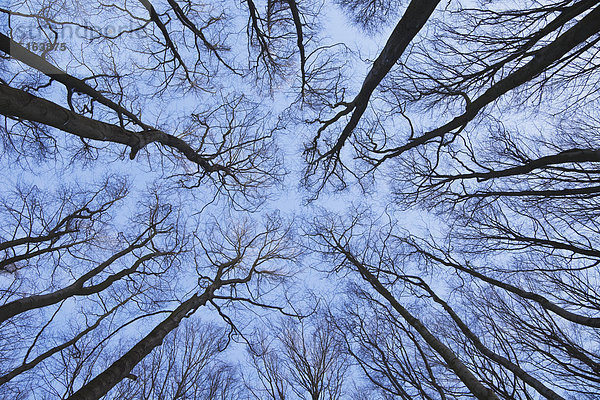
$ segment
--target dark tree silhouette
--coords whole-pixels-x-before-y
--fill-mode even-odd
[[[257,343],[253,343],[249,348],[249,354],[257,379],[250,376],[247,386],[253,398],[279,400],[296,398],[309,400],[340,399],[349,394],[345,392],[345,380],[350,364],[339,337],[332,325],[327,323],[324,316],[313,316],[314,325],[303,319],[299,321],[290,319],[282,321],[273,340],[265,333],[257,335]]]
[[[250,0],[238,1],[142,0],[122,3],[21,1],[0,7],[0,164],[4,169],[0,186],[0,398],[97,399],[101,398],[442,399],[592,399],[600,397],[600,345],[599,240],[600,149],[598,108],[600,5],[597,0],[500,1],[378,0]],[[302,215],[288,218],[276,209],[283,206]],[[329,17],[340,17],[349,25],[333,27]],[[341,33],[344,43],[334,43],[327,35]],[[293,234],[299,225],[306,234],[301,240]],[[303,184],[300,195],[291,190],[298,180]],[[286,192],[288,203],[272,201]],[[234,352],[249,348],[246,360]],[[299,316],[302,307],[315,311]]]

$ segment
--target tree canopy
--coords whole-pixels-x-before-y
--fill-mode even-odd
[[[0,399],[356,399],[595,399],[600,397],[600,172],[599,100],[600,76],[600,6],[597,0],[393,0],[244,0],[236,1],[142,0],[117,3],[11,0],[0,5],[0,160],[4,169],[0,188]]]

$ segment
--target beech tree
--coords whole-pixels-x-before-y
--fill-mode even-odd
[[[600,7],[597,0],[440,1],[436,0],[354,1],[241,0],[235,1],[141,0],[116,4],[22,0],[0,7],[0,123],[2,177],[0,243],[0,398],[214,398],[591,399],[600,396],[598,261],[599,126],[598,106]],[[303,302],[328,313],[293,316]],[[240,348],[249,348],[248,358],[235,364]],[[272,330],[282,313],[292,320]]]
[[[16,174],[2,182],[15,188],[3,199],[5,219],[2,236],[2,365],[1,392],[7,397],[99,398],[107,396],[136,396],[133,376],[139,376],[138,385],[161,376],[163,386],[179,378],[162,369],[161,351],[173,351],[171,362],[188,369],[191,381],[177,381],[187,396],[237,396],[220,386],[234,384],[233,369],[223,364],[222,372],[198,369],[198,358],[217,343],[220,350],[237,334],[236,304],[278,312],[286,306],[271,295],[292,272],[297,252],[291,244],[291,226],[275,213],[252,216],[284,173],[274,137],[282,128],[257,97],[297,70],[299,87],[305,82],[305,43],[312,35],[305,25],[311,12],[292,1],[282,4],[206,4],[170,1],[160,3],[145,1],[124,4],[32,2],[26,0],[2,9],[0,100],[4,165],[12,164]],[[188,331],[180,345],[181,335],[170,334],[203,306],[208,319],[220,316],[224,328],[208,330],[219,337],[205,343]],[[250,56],[240,60],[240,38]],[[99,186],[93,175],[113,175]],[[246,89],[258,83],[265,89],[248,94]],[[198,347],[196,355],[186,358],[187,346]],[[156,387],[147,395],[163,396]],[[215,381],[207,387],[205,374]],[[297,69],[289,61],[298,58]],[[209,329],[200,322],[198,330]]]
[[[26,187],[3,198],[3,284],[0,328],[3,334],[3,361],[1,383],[22,391],[19,387],[32,379],[31,372],[38,368],[48,368],[49,361],[67,353],[79,359],[80,345],[88,337],[119,321],[126,309],[138,308],[141,318],[156,311],[152,305],[154,295],[168,296],[168,278],[178,270],[175,255],[182,252],[181,237],[173,223],[171,207],[154,203],[140,205],[138,214],[130,218],[132,229],[120,231],[124,226],[113,221],[116,210],[127,194],[126,182],[120,179],[109,178],[93,190],[70,188],[54,194],[44,192],[35,187]],[[33,387],[42,382],[32,382]]]
[[[153,398],[163,398],[226,399],[233,399],[240,398],[242,386],[235,366],[219,358],[219,353],[223,351],[226,346],[227,335],[218,327],[195,320],[189,320],[165,339],[163,345],[157,348],[135,368],[131,374],[117,386],[109,398],[120,399]]]
[[[313,319],[314,325],[304,319],[298,320],[291,319],[285,320],[276,328],[275,338],[268,334],[258,334],[255,341],[250,344],[248,353],[253,365],[254,374],[249,374],[247,386],[252,398],[280,400],[289,399],[308,399],[312,400],[329,399],[340,399],[350,395],[345,378],[347,377],[350,365],[347,354],[344,350],[341,340],[334,329],[333,325],[327,323],[326,319],[320,315]]]
[[[339,104],[343,110],[323,122],[309,149],[307,176],[348,186],[350,177],[359,181],[389,178],[391,200],[379,218],[356,206],[344,220],[327,213],[315,220],[309,234],[340,275],[353,270],[364,282],[353,281],[348,292],[348,306],[338,312],[338,329],[347,333],[347,347],[380,395],[407,398],[597,398],[597,265],[595,250],[598,235],[595,198],[597,150],[594,135],[597,126],[595,84],[597,78],[598,2],[564,1],[472,4],[468,7],[451,3],[433,13],[420,2],[410,3],[353,101]],[[394,37],[414,8],[427,18],[423,30],[404,51],[387,57],[399,42]],[[428,216],[430,229],[417,229],[403,221],[406,209]],[[351,145],[358,162],[348,165],[342,147]],[[379,60],[388,60],[391,66],[381,76]]]

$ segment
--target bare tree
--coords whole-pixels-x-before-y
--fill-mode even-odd
[[[379,55],[392,63],[371,89],[366,83],[379,72],[377,58],[353,102],[339,103],[342,110],[330,119],[319,119],[320,127],[309,146],[307,176],[320,172],[320,184],[308,187],[318,192],[328,180],[349,184],[345,171],[360,181],[368,176],[380,188],[391,182],[393,205],[386,205],[380,221],[353,207],[345,218],[329,214],[315,219],[309,233],[340,277],[355,271],[348,297],[349,310],[339,311],[338,329],[347,334],[347,346],[376,389],[386,396],[433,398],[593,398],[598,395],[597,369],[597,210],[596,197],[598,151],[595,83],[597,79],[598,17],[600,10],[596,1],[528,2],[515,4],[474,3],[468,7],[453,2],[423,18],[428,22],[398,57],[383,57],[390,48],[387,43]],[[431,222],[432,230],[415,229],[400,209],[421,213]],[[345,164],[346,154],[340,150],[348,143],[353,149],[357,164]],[[399,22],[422,4],[410,3]],[[368,107],[359,108],[360,93],[367,93]],[[379,7],[376,2],[359,2],[357,7]]]
[[[8,31],[0,36],[6,74],[0,83],[0,111],[7,117],[4,141],[7,147],[27,158],[33,146],[46,154],[75,150],[75,157],[98,158],[101,146],[121,152],[126,147],[132,160],[142,151],[151,167],[173,177],[183,186],[212,188],[215,193],[228,195],[240,207],[255,207],[265,196],[265,189],[279,181],[283,171],[273,134],[282,129],[269,115],[269,111],[243,88],[256,82],[273,85],[276,74],[288,78],[294,68],[293,58],[299,56],[300,92],[306,84],[306,52],[303,43],[311,37],[307,26],[312,11],[292,2],[269,2],[266,6],[266,16],[262,16],[259,5],[251,1],[247,4],[250,17],[247,33],[248,51],[253,54],[256,46],[260,49],[256,61],[245,65],[229,54],[241,38],[239,19],[241,11],[228,4],[214,5],[173,1],[159,2],[139,1],[122,6],[105,4],[74,4],[69,7],[48,2],[37,4],[25,2],[0,11],[8,20]],[[150,93],[162,106],[157,114],[155,106],[144,93]],[[76,140],[59,136],[56,130],[71,134]],[[232,79],[240,90],[228,90]],[[150,149],[156,144],[159,154]],[[184,95],[188,101],[178,101]]]
[[[283,307],[262,291],[274,291],[290,272],[286,264],[297,256],[288,238],[290,229],[277,217],[267,217],[263,226],[246,216],[236,215],[231,209],[255,210],[270,194],[270,188],[281,180],[283,169],[274,136],[282,129],[251,85],[272,85],[275,74],[288,77],[298,71],[300,93],[305,84],[306,41],[310,39],[310,8],[292,2],[261,4],[250,1],[248,11],[236,4],[207,4],[185,1],[142,1],[123,4],[34,2],[24,1],[0,9],[7,28],[0,33],[0,113],[5,117],[1,129],[3,148],[2,161],[36,173],[53,168],[69,190],[52,196],[23,186],[3,202],[6,221],[0,237],[2,292],[0,327],[5,335],[0,347],[2,391],[16,397],[45,395],[60,398],[101,398],[124,379],[188,317],[204,305],[226,321],[231,330],[218,339],[241,335],[230,312],[236,304],[282,311]],[[232,371],[225,363],[219,371],[196,371],[208,398],[231,395],[223,386],[235,386]],[[120,176],[132,169],[134,177],[130,186],[124,178],[114,178],[95,188],[90,175],[116,170]],[[241,57],[239,43],[248,42],[247,52],[254,54],[257,36],[264,45],[254,62]],[[204,218],[204,212],[212,203],[224,206],[218,218]],[[246,34],[239,23],[241,14],[252,16]],[[128,197],[128,185],[136,193]]]
[[[143,0],[121,3],[22,0],[0,9],[3,25],[0,34],[0,163],[7,172],[2,178],[0,245],[0,393],[7,398],[211,398],[334,399],[351,398],[454,399],[591,399],[600,396],[600,325],[598,196],[600,151],[598,107],[600,8],[597,0],[449,1],[343,1],[252,0],[236,1]],[[300,167],[293,159],[285,169],[288,148],[305,144],[303,181],[307,196],[326,208],[332,204],[316,199],[326,188],[349,189],[342,201],[373,188],[372,213],[359,206],[288,222],[272,210],[253,216]],[[255,311],[288,314],[297,308],[288,285],[298,269],[328,276],[321,295],[331,301],[329,314],[290,320],[258,334]],[[389,33],[357,82],[356,69],[365,49],[330,42],[322,12],[339,5],[351,24],[373,38],[389,27]],[[239,340],[252,349],[242,371],[217,353]],[[307,244],[300,244],[292,235],[296,224],[305,224]],[[327,292],[332,281],[346,289],[342,296]],[[416,227],[410,216],[418,214],[430,227]],[[314,268],[299,264],[301,247]],[[206,322],[220,319],[223,329]]]
[[[317,317],[313,316],[313,324],[305,319],[299,321],[290,319],[283,320],[274,339],[264,334],[258,336],[258,343],[252,344],[249,348],[249,355],[251,359],[260,384],[248,385],[249,390],[255,398],[267,398],[275,400],[293,399],[292,398],[317,400],[324,399],[341,399],[345,395],[344,390],[349,367],[348,359],[342,347],[342,343],[331,324],[322,316]]]
[[[396,222],[385,224],[355,210],[355,216],[344,223],[336,223],[334,219],[321,217],[310,234],[339,271],[355,270],[371,288],[367,289],[355,281],[349,294],[348,305],[339,314],[338,328],[344,335],[349,350],[375,386],[387,393],[404,398],[453,398],[465,390],[476,398],[530,398],[536,395],[550,399],[560,399],[572,395],[596,396],[597,384],[594,377],[597,357],[593,345],[596,341],[592,269],[560,268],[557,264],[535,258],[536,247],[526,246],[527,252],[533,252],[533,266],[508,247],[502,247],[503,268],[494,265],[488,249],[484,258],[488,265],[482,266],[472,258],[486,238],[478,237],[479,247],[461,242],[460,252],[453,249],[460,242],[450,235],[451,247],[435,247],[433,239],[418,239],[400,230]],[[479,228],[478,222],[470,219],[471,227]],[[499,243],[511,238],[496,236]],[[446,282],[440,282],[438,276],[447,276]],[[461,253],[471,259],[456,258]]]
[[[598,37],[596,1],[559,1],[541,5],[535,2],[524,2],[513,7],[464,7],[457,3],[434,13],[437,3],[412,2],[408,5],[401,19],[369,71],[356,97],[351,101],[344,100],[335,104],[343,109],[328,119],[319,118],[320,127],[307,147],[308,177],[318,172],[324,178],[344,182],[344,171],[362,179],[387,161],[409,162],[415,154],[423,155],[433,169],[445,164],[442,160],[458,151],[453,144],[460,141],[471,142],[467,134],[478,131],[481,123],[502,120],[516,108],[534,107],[544,101],[547,109],[556,107],[555,111],[573,110],[580,99],[591,93],[585,83],[596,71],[594,60]],[[347,142],[353,147],[356,157],[365,161],[355,166],[346,165],[341,150]],[[566,84],[574,88],[572,97],[560,90],[549,90]],[[448,122],[429,124],[426,119],[438,120],[440,115],[452,115]],[[428,34],[416,35],[427,22]],[[408,33],[406,26],[421,21]],[[369,2],[370,7],[383,8],[376,2]],[[369,104],[372,111],[365,114]]]
[[[227,336],[223,329],[197,320],[190,319],[166,337],[161,347],[157,348],[134,369],[131,374],[111,391],[106,398],[123,399],[134,399],[138,398],[155,399],[169,398],[174,399],[192,398],[197,399],[239,399],[241,387],[238,372],[233,366],[219,359],[219,354],[225,349]]]
[[[178,269],[174,256],[181,251],[180,238],[174,225],[170,207],[151,203],[141,208],[130,220],[134,228],[127,230],[112,220],[127,193],[127,182],[112,176],[92,190],[72,187],[54,194],[45,192],[35,187],[24,188],[3,198],[2,211],[4,218],[2,249],[3,281],[0,325],[3,335],[1,349],[4,359],[0,379],[0,385],[8,384],[11,389],[32,379],[39,370],[49,368],[53,361],[67,352],[75,356],[81,343],[105,329],[106,324],[117,321],[130,310],[137,308],[142,315],[152,310],[151,298],[165,288],[164,280]]]
[[[173,310],[148,333],[120,356],[117,360],[71,395],[68,399],[100,398],[131,373],[134,367],[140,363],[152,350],[161,345],[166,336],[180,325],[184,318],[189,317],[200,307],[211,305],[229,322],[231,321],[218,304],[219,300],[246,302],[259,306],[260,292],[268,282],[269,277],[276,277],[285,272],[274,268],[274,264],[294,259],[294,253],[287,243],[287,231],[276,219],[268,219],[262,231],[258,231],[243,223],[232,226],[226,226],[215,224],[211,228],[210,242],[196,242],[196,248],[204,249],[203,260],[196,256],[188,261],[197,264],[198,282],[196,293],[181,300]]]

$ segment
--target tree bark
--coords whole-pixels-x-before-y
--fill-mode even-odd
[[[102,271],[116,260],[133,249],[126,249],[112,257],[84,275],[68,286],[50,293],[30,296],[15,300],[4,305],[0,306],[0,323],[19,314],[30,310],[50,306],[73,296],[89,295],[94,293],[98,293],[110,286],[111,284],[125,276],[134,272],[143,262],[155,257],[166,254],[164,253],[154,253],[148,254],[136,260],[132,266],[109,276],[103,281],[92,286],[84,287],[85,282]]]
[[[418,286],[423,287],[436,303],[440,304],[468,339],[472,342],[476,349],[491,360],[499,364],[513,373],[517,377],[527,384],[534,388],[537,392],[546,398],[552,400],[565,400],[564,398],[546,386],[537,379],[525,371],[518,365],[512,362],[508,359],[494,352],[484,345],[477,335],[476,336],[450,306],[449,304],[444,301],[424,282],[421,279]]]
[[[172,135],[157,130],[138,132],[131,131],[117,126],[89,118],[78,114],[59,105],[16,88],[0,83],[0,113],[7,116],[41,123],[75,135],[82,138],[121,144],[131,147],[130,159],[134,159],[136,152],[148,144],[155,142],[174,149],[180,152],[189,160],[197,164],[207,172],[226,170],[223,166],[211,164],[200,155],[183,140]]]
[[[198,307],[203,306],[214,296],[214,292],[222,285],[219,280],[212,284],[200,295],[196,294],[184,302],[179,306],[164,320],[157,326],[146,336],[135,345],[118,360],[68,398],[67,400],[96,400],[107,394],[113,387],[130,374],[133,368],[155,348],[161,345],[165,337],[172,331],[177,328],[183,319],[191,312],[195,311]]]
[[[43,73],[52,79],[64,85],[69,92],[75,91],[89,96],[96,101],[110,108],[119,114],[127,116],[129,119],[145,129],[150,129],[150,126],[145,124],[134,114],[120,105],[107,98],[101,93],[87,84],[86,82],[70,75],[52,64],[45,59],[22,46],[8,37],[0,33],[0,50],[15,59]]]
[[[355,128],[366,109],[371,96],[374,91],[383,79],[400,58],[408,46],[430,18],[434,10],[440,2],[440,0],[413,0],[408,6],[405,12],[388,39],[382,51],[374,62],[363,83],[360,91],[350,105],[350,109],[354,109],[350,120],[344,128],[334,147],[327,154],[333,155],[339,152]],[[346,114],[351,110],[345,110],[340,113]],[[332,122],[338,119],[334,118]]]
[[[449,369],[451,369],[476,398],[480,400],[499,400],[496,394],[490,389],[484,386],[458,357],[454,352],[436,337],[424,326],[420,320],[415,317],[395,299],[395,298],[367,268],[361,263],[350,253],[342,248],[340,250],[351,264],[355,266],[363,277],[379,294],[383,296],[396,311],[414,328],[430,347],[440,355],[444,360]]]
[[[584,42],[600,31],[600,7],[597,7],[548,45],[536,51],[534,57],[525,65],[493,85],[479,97],[467,105],[464,113],[442,126],[426,133],[397,148],[392,149],[378,162],[380,163],[387,159],[395,157],[409,150],[436,138],[442,137],[452,131],[463,127],[474,118],[484,108],[511,90],[535,78],[576,47]]]

